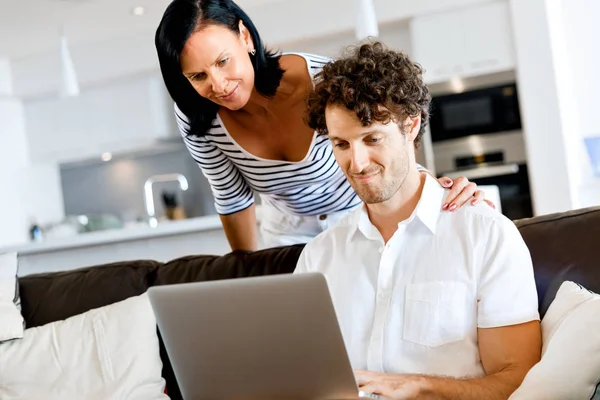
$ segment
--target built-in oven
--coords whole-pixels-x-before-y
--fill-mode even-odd
[[[433,156],[433,164],[437,175],[455,178],[463,175],[480,186],[496,186],[499,194],[501,211],[510,219],[524,218],[533,216],[527,161],[517,94],[517,86],[514,81],[480,85],[474,89],[468,87],[459,93],[453,92],[446,87],[444,93],[440,94],[440,88],[432,88],[433,97],[429,133]]]
[[[490,134],[510,131],[521,130],[521,121],[516,84],[512,83],[462,92],[433,97],[430,121],[431,131],[431,139],[433,143],[461,138],[472,135]]]

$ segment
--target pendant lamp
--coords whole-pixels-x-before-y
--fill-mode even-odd
[[[70,53],[66,36],[65,36],[61,29],[60,38],[60,63],[62,80],[61,83],[61,96],[78,96],[80,92],[76,74],[73,62]]]
[[[376,37],[379,35],[377,18],[376,15],[373,0],[355,0],[356,10],[356,27],[355,31],[356,39],[360,41],[369,37]]]

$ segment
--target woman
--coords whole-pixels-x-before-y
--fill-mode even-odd
[[[335,161],[328,138],[313,131],[304,123],[305,99],[312,89],[314,76],[329,59],[322,57],[303,54],[275,54],[265,48],[252,21],[234,2],[226,0],[174,0],[168,7],[157,30],[155,41],[162,74],[167,88],[175,103],[175,113],[185,144],[211,185],[216,207],[232,250],[256,250],[259,244],[253,191],[259,193],[262,200],[261,238],[265,247],[306,242],[337,221],[361,203]],[[443,185],[452,189],[443,208],[452,211],[469,201],[474,205],[483,199],[483,192],[475,191],[476,185],[461,177],[454,182],[447,178],[439,179]]]

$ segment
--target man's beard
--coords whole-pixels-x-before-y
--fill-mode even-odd
[[[361,200],[367,204],[375,204],[384,202],[390,199],[397,191],[400,188],[391,184],[394,182],[383,182],[383,184],[362,184],[351,179],[351,185]]]
[[[385,179],[383,167],[379,169],[379,174],[374,177],[374,182],[368,183],[361,183],[353,178],[363,175],[368,175],[374,173],[373,169],[359,174],[352,174],[347,176],[354,190],[362,201],[367,204],[376,204],[384,202],[393,197],[403,185],[408,174],[408,163],[404,168],[392,168],[393,173],[393,177],[389,179]]]

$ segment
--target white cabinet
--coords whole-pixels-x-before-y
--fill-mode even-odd
[[[421,64],[426,70],[425,77],[427,84],[448,80],[454,77],[467,77],[509,70],[515,68],[515,59],[509,7],[507,1],[496,1],[428,15],[416,16],[411,20],[410,25],[413,59]]]
[[[26,101],[25,106],[27,133],[32,161],[37,162],[66,162],[98,157],[104,152],[117,153],[140,149],[152,145],[156,140],[178,135],[173,113],[173,107],[160,76],[152,75],[117,81],[101,87],[84,89],[79,97],[60,98],[56,96]]]

